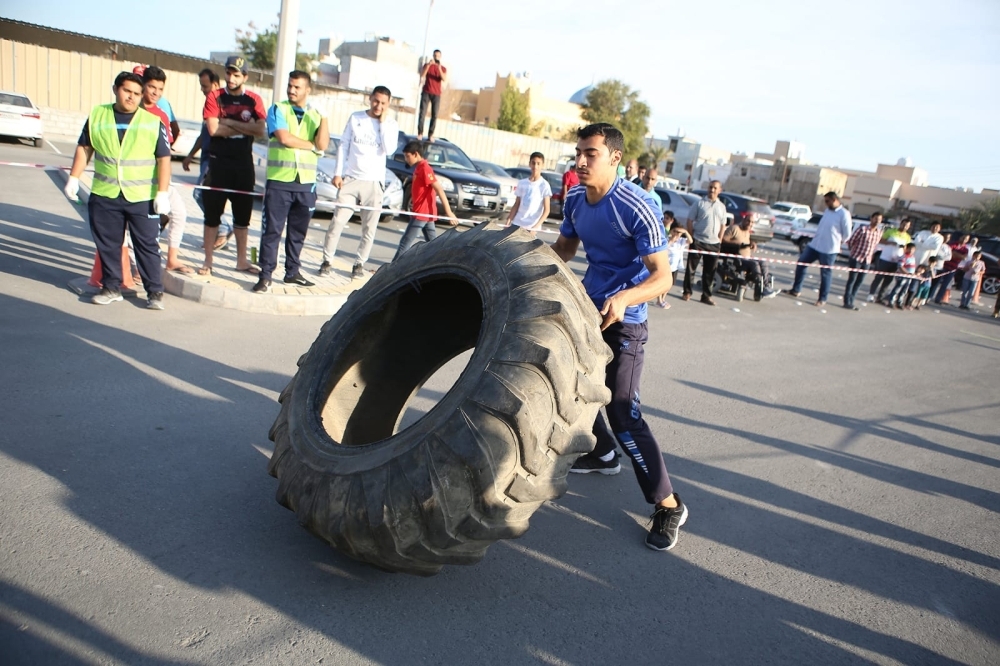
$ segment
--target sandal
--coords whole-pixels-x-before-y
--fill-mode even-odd
[[[243,268],[236,268],[235,270],[238,272],[244,273],[252,275],[260,275],[260,269],[255,266],[251,265]]]
[[[176,268],[168,269],[170,271],[178,274],[187,275],[194,275],[195,271],[190,267],[186,265],[181,266]]]
[[[212,268],[203,266],[197,270],[197,275],[202,276],[212,276]]]

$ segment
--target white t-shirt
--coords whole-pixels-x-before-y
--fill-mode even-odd
[[[688,246],[688,240],[686,236],[680,234],[676,240],[669,242],[667,247],[669,264],[671,272],[679,271],[683,264],[685,252]]]
[[[385,182],[386,158],[395,153],[398,143],[398,125],[395,120],[383,117],[381,121],[370,117],[364,110],[352,114],[347,121],[338,150],[338,157],[334,175],[365,181]]]
[[[913,240],[917,247],[917,261],[918,265],[926,264],[929,258],[935,255],[944,242],[943,236],[939,233],[932,233],[928,230],[923,230],[916,235]]]
[[[516,215],[512,221],[513,224],[524,227],[532,227],[540,221],[543,212],[544,198],[553,196],[551,189],[545,178],[540,177],[536,182],[526,178],[519,181],[515,190],[515,194],[521,201]]]

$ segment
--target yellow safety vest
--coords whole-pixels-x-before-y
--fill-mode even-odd
[[[275,136],[269,140],[267,169],[266,174],[267,180],[287,183],[296,182],[296,176],[301,184],[315,184],[318,160],[318,156],[311,150],[287,148]],[[323,118],[315,108],[306,110],[300,123],[290,102],[286,101],[276,104],[277,112],[282,114],[292,135],[306,141],[312,142]]]
[[[158,188],[155,152],[158,138],[161,131],[161,119],[139,107],[125,132],[123,139],[119,139],[113,104],[95,106],[88,119],[89,139],[95,154],[92,194],[116,199],[121,193],[126,200],[133,203],[153,200]]]

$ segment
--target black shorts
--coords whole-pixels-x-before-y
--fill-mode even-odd
[[[208,227],[219,227],[227,200],[231,205],[234,228],[248,228],[253,210],[254,196],[249,194],[238,194],[208,190],[203,190],[202,201],[204,208],[204,224]],[[244,165],[236,165],[229,161],[212,160],[204,185],[208,186],[236,190],[252,191],[255,186],[255,172],[252,164]]]

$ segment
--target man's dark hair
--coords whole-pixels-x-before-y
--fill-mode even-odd
[[[387,96],[391,101],[392,95],[390,90],[388,87],[381,85],[375,87],[372,91],[371,95],[373,96],[379,94],[383,94]]]
[[[577,139],[584,140],[596,136],[602,136],[606,145],[610,151],[618,151],[624,153],[625,145],[624,137],[621,131],[614,126],[608,123],[595,123],[581,128],[577,132]]]
[[[910,217],[906,216],[907,217],[903,217],[900,221],[900,224],[908,222],[912,224],[912,220]]]
[[[872,212],[869,217],[872,218],[876,216],[884,217],[884,213],[882,211],[878,210],[873,212]]]
[[[441,50],[439,49],[433,49],[435,50],[431,53],[434,54],[441,53]]]
[[[311,87],[311,78],[308,72],[301,70],[296,69],[289,73],[289,79],[300,79],[298,80],[305,79]]]
[[[151,81],[159,81],[165,83],[167,78],[165,72],[159,67],[151,65],[145,68],[142,78],[144,83]]]
[[[416,139],[412,139],[408,141],[403,150],[404,153],[413,154],[423,157],[425,156],[425,148],[423,142]]]
[[[832,198],[839,201],[840,199],[839,195],[834,191],[828,191],[824,196],[824,198]]]
[[[545,159],[543,154],[540,152],[535,152],[531,153],[529,157],[529,163],[536,158],[540,159],[543,163],[544,164]]]
[[[915,250],[916,244],[911,242],[906,245],[906,249],[914,248]]]
[[[218,74],[213,70],[209,68],[204,68],[198,73],[199,79],[203,76],[207,76],[211,83],[220,83],[220,78]]]
[[[674,220],[675,216],[673,212],[672,212],[668,210],[663,212],[663,218],[665,223],[668,220]]]
[[[117,76],[114,83],[114,88],[119,88],[126,82],[130,81],[136,83],[141,87],[143,86],[143,82],[142,78],[130,71],[122,71]]]

